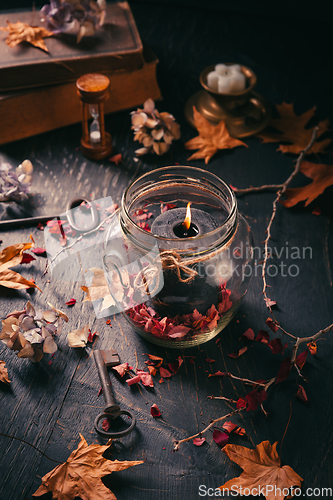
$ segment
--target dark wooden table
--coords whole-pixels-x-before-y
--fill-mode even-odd
[[[227,413],[230,406],[221,400],[207,400],[208,395],[238,397],[249,392],[242,384],[207,376],[219,369],[252,379],[268,379],[276,374],[281,362],[281,355],[271,353],[266,345],[249,343],[248,351],[236,361],[227,356],[244,345],[240,337],[247,328],[264,329],[268,313],[261,294],[261,277],[254,277],[249,291],[236,317],[219,336],[220,342],[211,341],[198,347],[182,351],[159,348],[141,339],[120,315],[111,318],[112,327],[106,324],[106,318],[97,320],[78,283],[67,283],[42,275],[46,259],[40,259],[17,269],[27,278],[34,277],[43,292],[17,292],[0,287],[1,316],[23,308],[28,299],[37,307],[45,308],[48,302],[66,310],[65,302],[72,297],[77,299],[76,305],[68,311],[70,319],[58,341],[59,348],[51,365],[47,355],[37,365],[7,350],[0,355],[8,368],[11,385],[0,387],[0,432],[28,441],[54,459],[64,462],[79,443],[79,432],[91,443],[105,444],[106,439],[98,437],[93,428],[94,418],[103,406],[102,397],[97,397],[100,385],[90,349],[68,348],[67,333],[87,323],[100,334],[93,348],[116,348],[123,362],[144,368],[145,352],[161,356],[169,363],[182,355],[185,362],[177,374],[161,385],[156,378],[154,389],[130,387],[122,380],[112,376],[116,399],[136,413],[138,427],[132,434],[115,442],[112,457],[119,460],[145,460],[145,464],[112,475],[107,483],[118,499],[137,500],[199,498],[199,485],[216,488],[242,471],[229,460],[212,439],[212,432],[206,433],[207,443],[197,448],[190,442],[183,444],[178,452],[172,453],[173,441],[187,437],[203,429],[211,420]],[[127,185],[140,175],[158,166],[190,163],[183,143],[196,134],[183,117],[184,103],[199,88],[198,76],[204,67],[222,61],[236,61],[252,68],[258,76],[257,90],[271,102],[294,102],[298,115],[316,104],[319,119],[333,118],[332,74],[326,48],[331,44],[331,28],[326,22],[311,21],[311,16],[288,17],[288,13],[272,16],[268,12],[254,13],[205,8],[133,2],[131,6],[141,35],[159,57],[158,78],[164,100],[157,104],[159,110],[172,112],[182,128],[182,136],[163,157],[147,156],[135,164],[133,157],[137,145],[133,142],[128,111],[106,117],[106,128],[112,134],[115,152],[123,155],[123,163],[116,165],[107,161],[97,163],[85,159],[79,151],[80,124],[2,147],[0,159],[16,166],[27,157],[34,165],[33,191],[37,214],[61,213],[72,195],[91,195],[96,199],[109,195],[118,204]],[[271,389],[266,403],[267,417],[259,410],[238,415],[231,419],[246,429],[248,438],[233,435],[230,442],[252,447],[264,440],[281,441],[290,417],[281,453],[283,464],[288,464],[305,480],[303,489],[333,487],[332,444],[333,440],[332,359],[333,332],[318,343],[318,354],[306,362],[304,373],[309,381],[305,388],[310,402],[306,405],[295,397],[298,379],[294,372],[287,381]],[[315,202],[307,208],[286,209],[279,205],[272,229],[272,242],[277,248],[312,247],[312,258],[293,260],[285,258],[285,265],[296,264],[300,270],[296,277],[277,276],[270,279],[270,296],[277,301],[277,320],[297,336],[309,336],[332,323],[332,187]],[[205,167],[236,187],[283,182],[291,171],[296,156],[278,153],[276,144],[262,145],[257,137],[245,139],[249,147],[219,152]],[[26,444],[0,435],[0,500],[28,500],[41,484],[41,477],[57,465]],[[256,246],[261,247],[275,194],[261,193],[239,198],[239,208],[251,226]],[[33,228],[2,232],[2,247],[28,240],[32,232],[37,246],[43,247],[43,232]],[[18,217],[26,214],[15,204],[0,204],[2,218]],[[162,418],[154,420],[149,411],[155,402],[162,411]],[[328,153],[311,161],[332,163],[332,147]],[[294,185],[306,184],[307,180],[300,174]],[[204,167],[203,161],[191,161],[191,165]],[[321,210],[320,216],[312,213],[317,205]],[[1,126],[5,128],[5,117],[1,117]]]

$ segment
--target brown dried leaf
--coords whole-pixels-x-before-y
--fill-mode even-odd
[[[305,201],[305,206],[309,205],[313,201],[326,190],[325,189],[333,184],[333,165],[321,164],[317,164],[309,162],[303,162],[299,170],[305,175],[314,181],[305,186],[297,188],[290,188],[285,191],[286,199],[280,202],[286,207],[291,207],[302,201]]]
[[[207,119],[200,114],[194,106],[193,108],[193,114],[195,126],[199,133],[199,136],[193,138],[185,143],[185,148],[190,150],[197,149],[199,150],[189,157],[188,160],[197,159],[205,159],[206,165],[212,157],[216,154],[218,150],[227,149],[231,149],[238,146],[242,146],[249,147],[243,142],[230,136],[225,124],[222,120],[218,125],[215,126],[209,123]]]
[[[8,372],[6,367],[5,369],[5,361],[1,360],[0,361],[0,382],[7,383],[5,384],[10,384],[10,380],[8,376]]]
[[[271,446],[270,441],[262,441],[255,449],[251,449],[237,445],[229,444],[224,447],[223,451],[232,461],[236,463],[243,469],[243,473],[239,476],[227,481],[220,489],[224,488],[233,491],[238,491],[245,488],[254,489],[258,492],[259,487],[264,493],[267,500],[284,500],[285,496],[282,492],[294,486],[300,487],[303,480],[291,467],[286,465],[281,468],[281,460],[276,450],[277,442]]]
[[[0,285],[8,288],[17,289],[21,289],[36,288],[41,291],[39,287],[34,283],[26,279],[18,273],[8,269],[21,263],[24,251],[31,248],[33,246],[33,242],[31,243],[23,243],[10,246],[3,249],[0,253]]]
[[[294,112],[293,105],[284,102],[280,105],[275,105],[280,117],[272,120],[270,125],[283,133],[273,133],[264,131],[257,135],[262,139],[263,143],[278,142],[288,142],[292,145],[280,145],[278,149],[284,153],[291,153],[298,154],[305,149],[311,140],[314,128],[305,129],[305,126],[314,115],[316,108],[314,107],[301,115],[296,116]],[[330,143],[332,139],[328,139],[318,142],[316,141],[307,154],[323,152]],[[327,131],[329,126],[329,119],[318,123],[319,129],[317,133],[317,138]]]
[[[33,495],[33,497],[39,497],[50,491],[54,500],[71,500],[79,496],[83,500],[116,500],[115,494],[102,483],[101,478],[115,471],[120,471],[139,464],[143,463],[143,461],[113,461],[106,459],[101,455],[110,447],[111,439],[105,446],[97,445],[87,445],[86,441],[80,433],[81,440],[77,449],[73,451],[66,462],[56,467],[42,478],[42,484]]]
[[[88,341],[89,331],[89,325],[87,324],[80,330],[76,330],[69,333],[68,334],[67,339],[68,337],[69,347],[77,348],[80,347],[85,347]]]
[[[36,26],[31,26],[26,23],[23,23],[19,21],[15,23],[11,23],[7,20],[7,27],[0,27],[0,29],[4,31],[8,31],[9,33],[6,39],[6,42],[9,47],[14,47],[22,42],[27,42],[38,48],[39,48],[49,53],[48,49],[43,40],[43,38],[54,36],[54,33],[42,27]]]

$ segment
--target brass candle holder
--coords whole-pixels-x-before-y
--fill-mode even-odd
[[[190,125],[195,126],[193,116],[193,106],[211,123],[214,125],[218,124],[222,119],[225,123],[229,133],[232,137],[238,138],[242,138],[253,135],[264,129],[269,123],[271,116],[270,106],[266,100],[253,90],[257,82],[256,74],[248,67],[241,65],[241,70],[246,79],[246,88],[242,91],[236,93],[228,94],[221,93],[210,88],[207,84],[207,75],[212,71],[214,71],[215,65],[211,65],[202,71],[199,78],[200,83],[203,89],[192,96],[187,102],[185,106],[185,116]],[[226,63],[227,66],[233,63]]]

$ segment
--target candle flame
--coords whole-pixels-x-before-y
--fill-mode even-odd
[[[191,212],[190,208],[191,202],[188,202],[187,207],[185,220],[184,220],[183,224],[187,231],[188,230],[189,230],[191,223]]]

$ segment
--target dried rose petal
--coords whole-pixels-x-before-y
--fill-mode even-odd
[[[22,259],[20,263],[21,264],[26,264],[31,262],[32,261],[37,260],[33,256],[25,252],[22,255]]]
[[[112,367],[113,371],[114,370],[122,377],[128,372],[129,366],[127,362]]]
[[[151,407],[151,415],[155,418],[160,417],[162,414],[159,409],[157,405],[155,404],[154,403]]]
[[[148,373],[142,370],[137,370],[137,374],[140,378],[141,381],[144,386],[153,387],[154,387],[154,384],[151,376],[150,373]]]
[[[315,355],[317,352],[317,343],[314,341],[315,342],[311,342],[307,344],[308,349],[311,355]]]
[[[276,384],[283,381],[287,379],[290,373],[292,366],[290,357],[286,357],[282,362],[279,369],[278,373],[276,377],[275,384]]]
[[[261,342],[267,344],[268,344],[269,340],[269,334],[268,332],[263,330],[259,330],[257,337],[255,339],[256,342]]]
[[[295,360],[295,363],[299,368],[301,371],[305,363],[307,357],[308,351],[306,350],[304,351],[298,355],[297,356]]]
[[[268,344],[272,352],[272,353],[276,354],[281,352],[283,348],[280,338],[274,338],[276,339],[272,339]]]
[[[172,374],[165,368],[161,367],[159,367],[159,369],[161,377],[166,378],[170,378]]]
[[[304,388],[302,387],[304,386],[299,385],[298,392],[297,390],[296,397],[297,397],[302,401],[305,403],[308,403],[308,398]]]
[[[234,359],[238,358],[239,357],[246,352],[248,348],[246,346],[240,349],[239,350],[239,351],[232,353],[228,354],[228,356]]]
[[[271,318],[267,318],[266,323],[269,328],[276,333],[279,327],[278,328],[278,323]]]
[[[230,434],[232,432],[238,427],[237,425],[229,421],[226,421],[222,426],[225,431]]]
[[[217,429],[214,429],[213,434],[213,439],[220,447],[224,447],[228,442],[229,438],[229,435]]]
[[[202,437],[197,437],[199,438],[194,438],[193,440],[193,444],[196,446],[201,446],[206,440],[206,438]]]
[[[108,418],[107,418],[102,421],[102,428],[106,433],[110,428],[110,422]]]
[[[183,362],[183,359],[179,356],[175,362],[168,363],[168,366],[170,370],[172,373],[173,374],[177,373],[179,369]]]
[[[110,161],[116,164],[117,166],[121,161],[122,163],[122,154],[120,153],[121,154],[117,154],[109,158],[109,162]]]
[[[76,303],[76,299],[72,298],[70,300],[66,302],[66,305],[70,306],[74,306]]]
[[[42,257],[46,257],[47,255],[46,250],[45,248],[41,248],[37,247],[30,250],[34,253],[34,254]]]
[[[205,361],[209,363],[213,363],[217,361],[215,360],[210,358],[206,358]]]
[[[254,331],[250,328],[248,328],[242,335],[242,336],[240,337],[245,338],[249,340],[254,340],[255,336]]]
[[[132,385],[140,382],[140,377],[141,376],[137,375],[131,378],[126,380],[127,384],[130,386]]]
[[[212,374],[209,374],[208,377],[221,376],[223,377],[226,376],[226,373],[221,371],[218,371]]]

